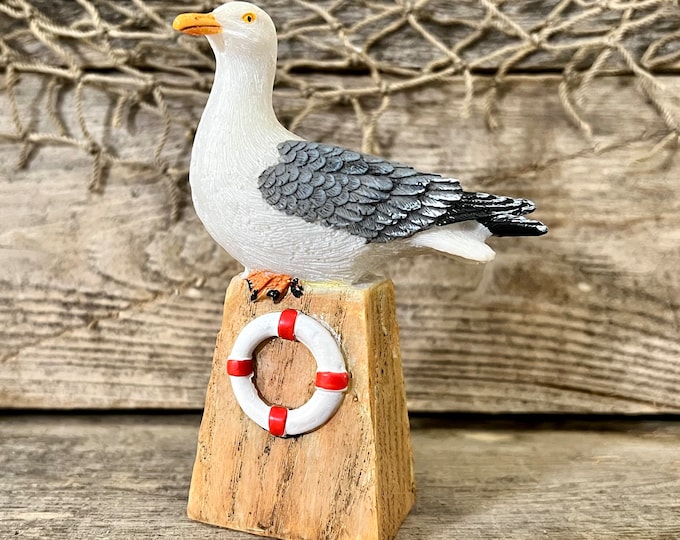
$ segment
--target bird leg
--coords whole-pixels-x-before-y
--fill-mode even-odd
[[[250,300],[254,302],[259,301],[267,297],[271,298],[273,302],[277,302],[283,299],[289,290],[297,298],[302,297],[303,289],[298,279],[284,274],[278,274],[266,271],[253,271],[245,278],[251,292]]]

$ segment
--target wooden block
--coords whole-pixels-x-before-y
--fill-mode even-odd
[[[393,538],[414,502],[415,493],[411,449],[395,311],[394,290],[390,280],[357,287],[307,287],[301,300],[288,295],[280,304],[248,302],[248,289],[241,277],[234,278],[227,290],[222,327],[217,342],[189,495],[188,514],[191,519],[256,534],[291,540],[345,539],[380,540]],[[275,437],[248,418],[237,403],[226,370],[226,361],[237,335],[248,322],[267,312],[295,309],[325,323],[339,337],[350,377],[349,388],[337,413],[325,425],[310,433],[290,438]],[[316,362],[303,344],[274,338],[256,349],[255,381],[261,396],[269,403],[296,409],[312,395]]]

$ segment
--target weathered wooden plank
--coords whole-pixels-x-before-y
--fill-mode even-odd
[[[479,418],[471,422],[413,419],[412,438],[416,461],[417,503],[398,534],[398,540],[417,539],[448,540],[452,538],[507,539],[563,538],[578,539],[671,539],[680,536],[678,491],[680,428],[677,423],[613,421],[598,425],[563,422],[557,425],[488,422]],[[23,416],[5,417],[0,421],[0,465],[4,474],[0,489],[0,532],[3,537],[72,539],[222,538],[232,540],[253,538],[249,535],[190,522],[186,517],[186,502],[199,420],[197,415],[72,417],[54,415],[46,417]]]
[[[436,256],[394,262],[387,271],[396,282],[408,400],[412,410],[655,412],[680,410],[680,357],[678,252],[680,203],[676,185],[680,167],[672,148],[649,156],[662,123],[650,109],[641,106],[631,79],[610,78],[594,81],[585,115],[593,123],[598,151],[571,124],[557,98],[558,77],[514,78],[498,102],[499,131],[486,129],[481,104],[475,104],[470,118],[460,118],[458,104],[464,98],[464,84],[455,81],[396,98],[379,121],[379,141],[386,155],[422,168],[462,177],[468,187],[533,197],[551,233],[539,239],[498,239],[493,242],[500,255],[486,268],[455,263]],[[0,171],[0,405],[8,407],[169,407],[201,408],[226,284],[239,267],[211,242],[188,204],[178,222],[170,218],[168,192],[149,171],[114,165],[101,195],[87,191],[91,160],[74,151],[48,147],[37,151],[27,171]],[[136,118],[137,132],[103,127],[108,100],[91,88],[84,94],[90,132],[129,160],[151,156],[163,125],[150,111],[141,110]],[[311,114],[299,128],[304,136],[358,148],[360,135],[353,111],[347,106]],[[173,131],[162,156],[171,166],[186,167],[189,131]],[[49,123],[30,91],[21,93],[22,115]],[[680,91],[680,78],[663,78],[669,96]],[[18,148],[0,144],[3,162],[12,162]],[[190,124],[202,104],[183,108]],[[280,99],[280,109],[285,117],[294,104]],[[73,96],[66,91],[62,101],[67,108]],[[478,89],[483,92],[488,82],[480,78]]]
[[[628,4],[586,4],[574,2],[565,9],[558,9],[555,0],[533,0],[525,2],[498,2],[495,8],[478,0],[417,2],[418,6],[391,1],[369,2],[358,0],[343,2],[314,2],[318,12],[301,3],[282,0],[263,0],[257,3],[270,12],[282,36],[280,49],[282,58],[299,66],[325,61],[335,68],[367,68],[367,60],[356,53],[360,51],[384,68],[418,70],[430,64],[441,66],[447,64],[447,52],[440,47],[453,47],[460,60],[475,70],[495,70],[518,53],[525,53],[512,70],[557,70],[569,63],[580,45],[590,49],[576,65],[581,69],[592,65],[597,56],[612,45],[620,45],[646,68],[667,71],[680,69],[680,56],[673,35],[680,21],[680,9],[672,2],[652,4],[627,10]],[[146,12],[130,0],[92,5],[103,24],[97,25],[85,6],[65,1],[28,0],[26,4],[33,7],[33,12],[10,8],[0,21],[0,30],[12,50],[50,65],[77,65],[87,69],[117,69],[123,57],[129,67],[164,69],[180,66],[210,70],[211,55],[205,42],[193,40],[188,48],[200,47],[201,55],[190,55],[170,26],[175,15],[187,11],[204,11],[211,7],[204,2],[179,2],[172,0],[145,0]],[[604,68],[630,70],[614,46]],[[79,35],[62,30],[74,25]],[[41,39],[37,38],[32,26],[40,31]]]

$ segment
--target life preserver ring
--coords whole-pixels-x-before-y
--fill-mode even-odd
[[[332,417],[342,402],[349,380],[341,351],[334,337],[320,322],[294,309],[288,309],[281,312],[274,312],[257,317],[243,328],[237,337],[227,361],[226,367],[236,399],[244,413],[257,424],[274,435],[281,437],[303,434],[318,428]],[[304,404],[295,409],[266,404],[261,398],[253,382],[253,352],[262,341],[273,336],[301,342],[312,352],[317,364],[314,395]]]

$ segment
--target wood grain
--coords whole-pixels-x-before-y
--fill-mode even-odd
[[[537,538],[667,540],[680,537],[678,490],[680,426],[672,422],[608,421],[604,424],[562,421],[555,423],[494,422],[477,417],[471,422],[413,419],[412,430],[418,490],[417,504],[398,533],[397,540],[449,540],[453,538],[532,540]],[[245,540],[255,538],[247,534],[210,527],[189,521],[184,514],[199,422],[199,415],[121,416],[49,416],[4,416],[0,421],[0,534],[3,538],[83,540],[106,537],[110,540],[174,538]]]
[[[533,197],[551,232],[541,239],[494,239],[499,257],[485,268],[465,265],[436,256],[396,261],[386,270],[395,280],[408,401],[411,410],[635,412],[680,411],[680,324],[679,232],[678,163],[674,147],[651,153],[662,124],[653,111],[639,106],[633,80],[623,77],[594,80],[586,114],[595,127],[595,142],[588,142],[566,117],[557,97],[558,76],[514,77],[499,102],[497,114],[503,129],[488,131],[480,103],[467,120],[458,114],[465,87],[456,81],[396,98],[380,121],[380,141],[385,155],[416,166],[462,178],[466,187]],[[120,165],[112,169],[102,195],[87,191],[91,159],[57,148],[44,148],[35,154],[28,170],[1,169],[0,181],[0,406],[59,408],[202,408],[225,287],[239,267],[212,243],[188,205],[178,223],[170,220],[168,194],[150,172]],[[140,110],[132,136],[125,127],[110,132],[97,123],[107,105],[93,89],[84,96],[95,135],[109,138],[125,156],[151,155],[161,127],[158,118]],[[358,131],[351,108],[341,107],[311,116],[299,131],[307,137],[358,148]],[[167,148],[167,159],[187,163],[188,133],[176,132]],[[27,78],[20,105],[40,122],[42,118]],[[670,99],[680,91],[680,79],[666,76],[663,81]],[[0,160],[12,163],[18,149],[0,144]],[[201,108],[185,105],[188,119]],[[286,100],[277,102],[285,116]],[[64,107],[72,97],[66,91]]]
[[[296,60],[296,65],[309,66],[311,62],[327,62],[335,69],[350,55],[362,49],[367,41],[372,41],[367,51],[371,59],[394,70],[419,70],[431,62],[446,59],[446,54],[432,42],[433,38],[446,46],[469,41],[460,54],[462,62],[471,64],[475,72],[494,70],[528,44],[528,39],[518,34],[506,21],[528,35],[539,36],[555,7],[553,0],[498,3],[500,15],[476,38],[478,27],[489,13],[479,0],[465,0],[454,2],[431,0],[415,9],[416,19],[431,36],[428,40],[392,2],[374,3],[372,7],[361,1],[344,2],[339,9],[331,10],[335,21],[330,22],[301,3],[284,0],[262,0],[256,3],[270,13],[282,36],[280,51],[283,58]],[[211,57],[207,43],[194,40],[190,49],[200,48],[204,55],[187,54],[187,49],[177,46],[178,34],[170,28],[176,14],[187,11],[205,11],[220,3],[178,2],[167,0],[145,0],[145,5],[156,13],[157,21],[139,12],[139,6],[130,0],[121,0],[117,11],[98,6],[100,15],[111,27],[108,36],[96,32],[79,39],[52,33],[49,24],[44,31],[45,39],[57,41],[78,65],[87,70],[119,69],[121,58],[125,57],[127,66],[167,72],[168,67],[183,66],[211,72]],[[561,70],[571,59],[578,43],[586,44],[593,36],[606,36],[605,29],[613,33],[624,17],[623,10],[602,6],[576,7],[572,5],[554,19],[555,26],[562,26],[563,30],[554,32],[545,41],[548,46],[526,54],[510,71]],[[663,16],[636,29],[622,33],[620,45],[635,59],[640,59],[653,42],[673,34],[680,21],[680,10],[670,2]],[[3,17],[0,21],[0,33],[11,36],[8,44],[30,57],[39,58],[48,65],[69,65],[65,57],[31,34],[16,32],[27,27],[25,20]],[[32,4],[57,25],[69,26],[80,20],[80,29],[90,29],[92,22],[84,7],[68,1],[30,0]],[[645,68],[659,67],[665,72],[680,70],[680,61],[672,44],[660,47],[658,56],[668,56],[657,65],[655,55]],[[588,68],[607,45],[603,42],[598,46],[590,42],[591,49],[578,64],[579,69]],[[607,68],[631,72],[615,49]],[[632,16],[638,22],[650,13],[641,6]],[[387,13],[370,24],[357,25],[367,17]],[[137,18],[121,28],[117,28],[126,18],[124,12]],[[351,72],[359,67],[356,62],[343,68]],[[575,27],[564,23],[573,19],[581,19]],[[377,40],[376,35],[389,27],[393,28]],[[333,2],[322,2],[321,7],[329,8]]]
[[[247,285],[240,276],[232,280],[226,295],[222,325],[217,343],[200,431],[188,502],[188,516],[197,521],[275,538],[290,540],[339,540],[392,540],[415,500],[412,457],[401,364],[393,285],[387,280],[360,287],[308,286],[301,300],[289,295],[276,306],[262,302],[251,304]],[[298,437],[279,438],[258,426],[243,413],[233,393],[226,370],[226,362],[240,329],[257,317],[286,309],[297,309],[325,323],[337,337],[350,375],[350,386],[338,410],[324,426]],[[269,403],[294,409],[306,401],[316,364],[309,374],[310,355],[302,344],[278,339],[265,343],[256,353],[256,384]]]

